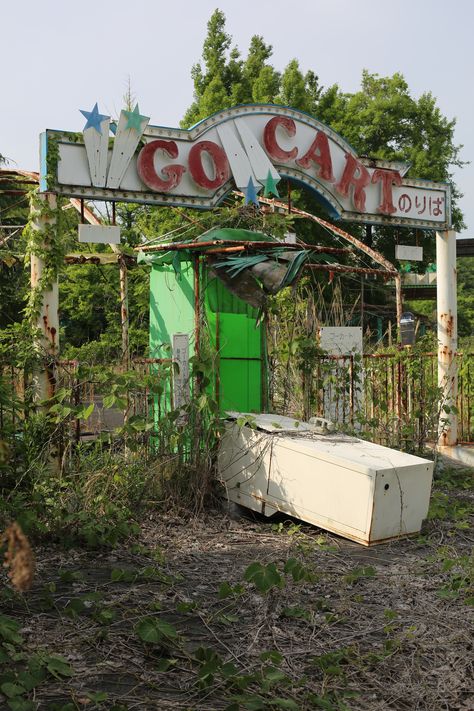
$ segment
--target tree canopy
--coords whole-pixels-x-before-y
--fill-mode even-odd
[[[398,73],[384,78],[366,70],[362,73],[360,89],[353,93],[344,92],[338,85],[322,86],[315,67],[305,71],[295,57],[281,71],[272,64],[273,49],[260,34],[252,37],[246,54],[241,52],[227,32],[225,14],[217,9],[208,20],[201,59],[191,70],[194,89],[193,101],[185,113],[181,125],[186,128],[215,112],[240,103],[271,103],[287,105],[309,113],[341,134],[360,155],[410,162],[410,176],[451,183],[454,197],[454,225],[457,230],[463,226],[462,214],[456,206],[457,190],[452,178],[452,168],[463,165],[455,138],[456,121],[443,116],[430,91],[414,98],[404,77]],[[120,342],[120,312],[118,275],[116,267],[75,265],[64,271],[61,278],[61,340],[66,355],[82,357],[86,341],[96,343],[84,355],[109,359]],[[226,208],[199,214],[191,211],[121,204],[116,212],[127,245],[136,246],[141,236],[154,237],[172,230],[186,230],[186,235],[203,231],[218,221],[232,221],[232,210]],[[0,294],[5,305],[0,327],[16,321],[22,311],[28,289],[28,277],[18,259],[13,266],[4,260],[0,270]],[[142,269],[130,269],[129,278],[132,349],[145,352],[147,339],[148,283]],[[367,236],[363,225],[346,225],[346,229],[361,238],[367,240],[393,261],[396,240],[414,242],[413,231],[376,228]],[[0,194],[1,224],[23,224],[27,218],[27,198],[15,206],[15,197]],[[471,268],[461,268],[459,297],[464,316],[460,320],[460,328],[466,334],[471,322]],[[323,209],[311,194],[292,187],[292,202],[316,214],[323,214]],[[324,244],[328,236],[312,223],[300,222],[297,231],[308,242],[319,241]],[[433,259],[434,239],[424,239],[427,261]],[[130,110],[135,100],[129,83],[124,102]],[[15,246],[20,255],[24,251],[23,240],[18,239]],[[278,187],[283,196],[286,187],[282,184]],[[364,298],[370,298],[367,284]],[[373,299],[380,300],[384,295],[376,294]],[[74,245],[74,251],[87,248]],[[0,155],[0,165],[7,160]],[[272,224],[271,229],[278,230],[279,226]]]
[[[460,157],[461,146],[456,144],[454,135],[456,120],[443,116],[432,93],[426,92],[416,99],[411,93],[405,78],[399,73],[387,78],[363,70],[360,90],[354,93],[345,93],[336,85],[323,87],[315,70],[303,71],[297,59],[292,59],[281,73],[271,64],[272,48],[261,36],[253,35],[246,57],[234,46],[225,26],[225,14],[217,9],[209,20],[202,53],[202,62],[194,65],[191,72],[194,86],[194,98],[181,123],[182,127],[188,127],[213,113],[236,104],[257,102],[283,104],[309,113],[330,126],[350,142],[360,155],[390,160],[402,160],[411,164],[408,176],[451,183],[454,201],[453,220],[455,229],[464,228],[462,212],[455,204],[460,195],[453,180],[452,169],[464,165]]]

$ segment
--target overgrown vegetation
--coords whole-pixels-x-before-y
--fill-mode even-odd
[[[0,292],[3,304],[0,328],[0,529],[15,521],[1,540],[10,575],[0,593],[0,690],[4,707],[16,711],[74,711],[83,707],[115,710],[165,708],[237,711],[326,709],[332,711],[468,708],[470,676],[465,620],[474,601],[473,579],[471,471],[439,467],[427,525],[418,539],[367,552],[294,521],[236,523],[215,508],[213,469],[221,425],[218,408],[210,392],[216,357],[202,344],[191,364],[193,396],[187,407],[171,407],[173,365],[170,359],[146,364],[148,337],[148,283],[146,271],[131,261],[128,267],[131,353],[143,359],[131,369],[122,366],[119,281],[117,265],[64,265],[64,253],[90,250],[74,240],[79,216],[60,199],[56,208],[33,196],[33,207],[58,224],[40,237],[30,226],[21,234],[12,227],[28,222],[28,195],[18,200],[0,194]],[[337,415],[341,428],[418,454],[438,435],[440,394],[427,353],[435,348],[429,335],[409,352],[375,341],[375,314],[361,309],[360,280],[308,277],[267,304],[271,408],[304,420],[316,414]],[[313,71],[302,72],[296,59],[281,73],[270,64],[272,49],[260,36],[253,37],[245,60],[232,45],[223,13],[215,11],[208,25],[201,64],[193,68],[195,97],[182,122],[184,127],[229,105],[250,101],[287,104],[315,115],[345,136],[362,155],[410,161],[415,177],[451,182],[451,168],[462,164],[454,138],[455,122],[443,117],[430,93],[414,100],[402,75],[382,78],[364,71],[360,92],[349,95],[336,86],[324,88]],[[330,243],[326,231],[290,216],[259,212],[230,201],[223,208],[197,215],[189,211],[118,204],[125,256],[144,239],[196,237],[217,224],[283,234],[291,228],[308,243]],[[44,359],[34,327],[41,292],[59,275],[62,363]],[[314,335],[321,325],[363,325],[371,361],[354,357],[341,363],[326,360]],[[424,241],[426,260],[433,258],[432,241],[415,234],[348,226],[349,230],[392,258],[395,241]],[[460,270],[460,332],[468,337],[472,330],[472,269],[466,259]],[[27,254],[43,257],[46,264],[38,287],[30,291],[22,262]],[[47,365],[56,380],[54,397],[38,402],[37,373]],[[365,302],[376,304],[391,298],[373,282],[364,282]],[[291,201],[320,215],[322,207],[294,188]],[[38,552],[38,571],[30,592],[33,564],[27,536]],[[474,413],[459,411],[472,433]],[[474,385],[467,374],[465,394],[469,404]],[[462,227],[462,214],[455,210],[455,225]]]
[[[294,521],[282,519],[271,527],[256,520],[231,520],[221,511],[211,511],[205,518],[183,521],[173,514],[156,514],[132,545],[116,548],[113,554],[78,550],[66,554],[58,547],[38,550],[39,574],[27,597],[3,588],[0,645],[3,665],[0,686],[6,709],[73,711],[83,707],[121,710],[181,707],[203,711],[290,710],[363,711],[468,707],[472,691],[469,620],[474,600],[473,564],[469,533],[472,519],[472,471],[446,467],[438,472],[429,520],[418,538],[367,550]]]

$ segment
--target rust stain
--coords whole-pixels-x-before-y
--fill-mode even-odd
[[[47,387],[47,393],[49,398],[54,397],[55,393],[56,385],[57,381],[55,376],[55,372],[54,365],[50,364],[46,369]]]
[[[451,338],[454,334],[454,324],[455,322],[454,315],[450,313],[440,313],[440,321],[442,325],[446,330],[447,336]]]

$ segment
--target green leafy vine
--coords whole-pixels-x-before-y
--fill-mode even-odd
[[[30,218],[24,230],[24,234],[27,239],[27,248],[25,258],[26,264],[30,264],[32,255],[40,258],[43,262],[40,276],[36,284],[31,287],[27,305],[25,309],[25,315],[32,325],[36,322],[41,312],[44,292],[51,289],[63,264],[66,250],[66,243],[61,237],[63,218],[63,213],[59,199],[56,205],[52,206],[51,202],[44,194],[40,194],[35,190],[30,195],[30,201],[31,207]],[[38,229],[38,222],[42,222],[42,228]]]

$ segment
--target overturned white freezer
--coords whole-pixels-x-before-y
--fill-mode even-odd
[[[434,462],[340,433],[316,434],[312,425],[272,414],[245,415],[240,413],[230,413],[220,445],[218,461],[219,477],[231,501],[268,516],[280,511],[365,545],[369,545],[418,532],[428,511]]]

